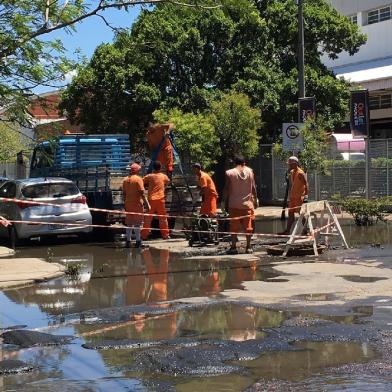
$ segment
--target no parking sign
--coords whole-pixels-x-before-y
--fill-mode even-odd
[[[282,134],[283,144],[282,146],[284,151],[299,151],[303,150],[304,146],[302,130],[304,125],[303,123],[283,123],[282,130]]]

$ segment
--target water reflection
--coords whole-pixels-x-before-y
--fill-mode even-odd
[[[270,380],[276,379],[280,380],[297,381],[303,380],[313,374],[317,374],[321,370],[328,367],[333,367],[354,362],[358,363],[365,362],[375,357],[375,352],[366,344],[335,342],[308,342],[297,345],[299,351],[266,353],[257,359],[252,361],[238,362],[241,366],[246,366],[250,372],[248,375],[231,375],[197,379],[180,380],[176,386],[176,390],[181,392],[200,391],[240,391],[251,385],[256,381],[261,379]],[[342,390],[337,386],[336,390]]]
[[[13,302],[30,306],[37,305],[41,310],[49,315],[63,315],[92,309],[170,301],[175,299],[199,296],[215,296],[227,289],[243,289],[242,282],[253,280],[265,280],[278,275],[271,270],[258,270],[256,261],[247,262],[241,261],[201,261],[181,259],[170,254],[168,250],[142,249],[128,249],[117,248],[109,244],[89,245],[67,245],[33,249],[33,257],[42,257],[51,262],[58,262],[66,265],[77,264],[82,266],[80,276],[74,279],[64,277],[26,287],[8,290],[4,293]],[[24,250],[17,257],[25,257]]]
[[[224,339],[242,341],[259,338],[264,336],[263,328],[280,326],[286,318],[283,312],[248,306],[227,303],[220,305],[216,305],[190,310],[182,310],[157,317],[146,318],[142,315],[133,323],[118,324],[104,330],[98,336],[94,335],[86,337],[89,342],[97,340],[137,339],[148,340],[168,339],[185,337],[208,338]],[[92,329],[90,325],[81,325],[76,327],[81,334]]]

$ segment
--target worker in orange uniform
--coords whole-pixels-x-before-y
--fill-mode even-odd
[[[291,156],[287,162],[290,172],[290,181],[289,202],[288,209],[289,207],[287,226],[285,231],[279,234],[285,235],[289,234],[295,218],[295,213],[300,213],[300,208],[304,202],[307,202],[308,198],[308,183],[307,178],[305,173],[299,166],[299,159],[295,156]]]
[[[151,222],[154,214],[158,214],[159,226],[163,240],[169,238],[169,232],[166,208],[165,207],[165,188],[170,182],[168,176],[161,172],[162,164],[158,161],[154,161],[152,166],[153,168],[153,173],[147,175],[143,178],[145,186],[148,186],[148,200],[150,207],[149,215],[145,216],[144,224],[142,232],[142,236],[143,240],[146,240],[151,230]]]
[[[125,223],[127,227],[126,230],[126,237],[127,235],[126,245],[129,249],[131,242],[132,231],[134,231],[136,239],[135,247],[142,247],[141,236],[141,227],[143,224],[144,204],[146,207],[147,211],[150,210],[150,205],[144,193],[145,190],[143,180],[139,175],[141,168],[140,164],[134,163],[130,167],[130,175],[124,178],[122,187],[125,207],[125,211],[131,214],[126,214]]]
[[[173,169],[173,147],[170,138],[170,131],[174,128],[173,124],[150,124],[147,133],[147,141],[150,149],[153,153],[159,148],[157,155],[152,157],[152,159],[160,162],[165,169],[167,174],[171,176]]]
[[[198,184],[201,189],[202,202],[200,210],[200,215],[206,215],[212,217],[216,215],[217,209],[217,202],[218,194],[214,183],[211,177],[205,172],[201,170],[201,166],[198,162],[193,165],[193,170],[198,178]]]

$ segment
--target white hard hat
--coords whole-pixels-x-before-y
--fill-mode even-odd
[[[290,156],[292,157],[289,157],[287,163],[294,162],[299,163],[298,157],[294,156]]]

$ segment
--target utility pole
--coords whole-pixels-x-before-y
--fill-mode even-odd
[[[303,5],[303,0],[296,0],[298,8],[298,82],[299,98],[304,98],[306,95],[305,87],[304,64],[304,28]]]

